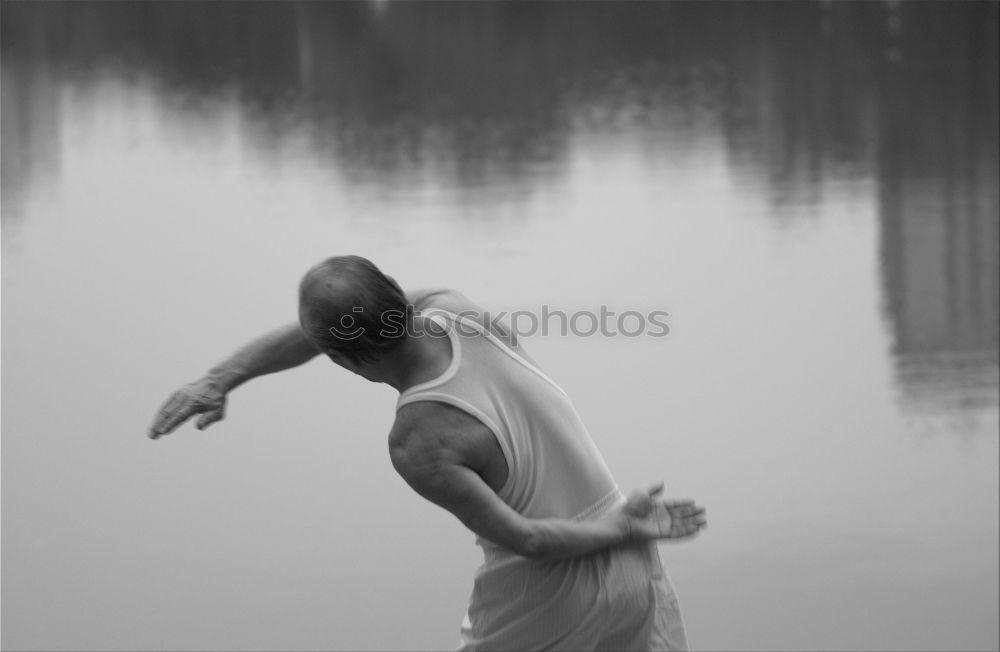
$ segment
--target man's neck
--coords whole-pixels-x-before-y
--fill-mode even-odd
[[[411,328],[388,362],[385,382],[401,393],[407,389],[416,385],[436,378],[445,372],[451,362],[453,354],[450,338],[435,324],[425,317],[415,315],[411,318],[417,321],[416,328]],[[433,328],[433,335],[426,333],[427,328]]]

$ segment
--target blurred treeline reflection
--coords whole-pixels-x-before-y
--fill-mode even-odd
[[[19,2],[2,3],[4,194],[57,167],[59,123],[53,90],[66,81],[85,85],[105,76],[151,80],[173,99],[197,107],[223,95],[235,98],[250,120],[255,145],[266,152],[292,130],[308,128],[310,147],[348,179],[388,186],[425,167],[459,188],[502,187],[526,192],[557,177],[567,161],[570,142],[581,132],[636,137],[671,156],[721,132],[734,178],[768,197],[777,214],[807,220],[808,208],[825,201],[830,183],[869,181],[877,186],[884,304],[903,378],[924,378],[926,365],[969,366],[995,373],[998,338],[997,44],[998,2],[938,2],[247,2]]]
[[[776,201],[807,202],[828,170],[853,176],[870,174],[878,164],[879,132],[886,123],[927,111],[967,129],[996,129],[995,119],[968,124],[972,104],[983,114],[996,107],[996,3],[766,2],[584,2],[382,3],[370,2],[3,2],[3,60],[14,65],[30,60],[76,78],[116,71],[147,74],[194,102],[235,87],[245,108],[261,120],[262,143],[303,122],[316,127],[316,144],[356,173],[385,173],[444,155],[462,164],[454,168],[475,183],[486,170],[531,178],[536,163],[558,163],[573,129],[664,129],[678,131],[723,127],[733,156],[748,175],[760,175]],[[941,158],[928,151],[924,163],[933,165]]]

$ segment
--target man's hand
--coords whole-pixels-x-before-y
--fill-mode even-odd
[[[665,501],[657,497],[663,490],[663,483],[659,483],[645,491],[637,490],[631,493],[623,510],[628,522],[630,539],[634,541],[645,541],[661,539],[683,539],[693,537],[707,524],[706,513],[704,508],[695,504],[693,500]]]
[[[165,402],[149,432],[149,437],[153,439],[168,434],[195,414],[202,414],[196,424],[198,429],[203,429],[211,424],[225,418],[226,394],[216,387],[215,383],[209,378],[202,378],[179,389]]]

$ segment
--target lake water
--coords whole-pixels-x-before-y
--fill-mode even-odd
[[[412,493],[390,466],[385,443],[396,395],[390,388],[363,383],[324,360],[250,383],[231,395],[227,420],[202,433],[189,426],[156,443],[144,435],[163,399],[246,341],[296,317],[296,283],[307,267],[331,254],[365,254],[408,288],[451,285],[494,311],[666,311],[668,337],[526,335],[523,342],[542,367],[569,391],[624,490],[664,479],[670,495],[695,497],[709,508],[710,528],[693,542],[660,547],[682,600],[693,647],[713,650],[998,649],[998,3],[366,3],[14,2],[2,3],[2,560],[4,649],[437,649],[453,647],[481,553],[456,519]]]

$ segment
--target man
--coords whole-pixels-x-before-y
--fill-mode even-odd
[[[253,341],[197,381],[176,392],[161,409],[149,435],[155,439],[170,432],[197,413],[199,430],[224,417],[227,393],[253,377],[298,366],[320,353],[369,381],[389,384],[400,393],[389,443],[391,462],[415,492],[455,514],[477,537],[486,559],[476,575],[468,612],[461,629],[462,649],[515,649],[622,650],[687,649],[686,637],[672,586],[662,566],[655,540],[691,538],[706,524],[705,511],[691,501],[660,501],[661,485],[633,493],[626,501],[564,391],[540,370],[504,326],[484,319],[482,311],[457,292],[447,290],[404,294],[395,281],[361,256],[332,257],[308,270],[299,287],[299,321]]]

